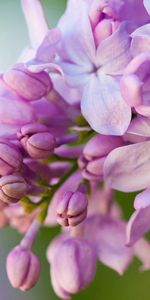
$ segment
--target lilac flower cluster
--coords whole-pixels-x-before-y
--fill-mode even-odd
[[[72,295],[84,288],[92,281],[95,275],[97,260],[120,274],[124,273],[135,255],[141,260],[143,270],[150,269],[150,244],[143,236],[150,228],[150,88],[150,0],[68,0],[66,9],[56,28],[49,30],[40,0],[20,0],[28,28],[31,43],[22,53],[18,61],[0,76],[0,228],[9,225],[24,234],[22,241],[9,254],[7,260],[7,274],[12,286],[25,291],[31,289],[36,283],[40,275],[40,260],[32,251],[32,246],[41,226],[54,226],[60,223],[62,231],[51,243],[47,251],[47,258],[50,265],[51,282],[56,293],[61,299],[70,299]],[[135,211],[128,222],[123,220],[121,208],[115,200],[115,190],[126,192],[138,192],[134,202]]]

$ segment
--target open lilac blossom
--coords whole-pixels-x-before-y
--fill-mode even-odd
[[[64,38],[60,44],[60,48],[59,52],[60,58],[60,65],[65,73],[68,84],[72,87],[83,86],[83,93],[81,101],[81,109],[84,116],[94,130],[100,133],[107,134],[122,135],[126,130],[130,122],[131,116],[131,111],[129,107],[123,99],[120,93],[119,81],[116,75],[120,75],[130,60],[130,38],[128,29],[124,23],[117,22],[113,17],[113,13],[116,7],[108,4],[107,9],[105,14],[106,3],[95,6],[95,20],[90,21],[90,12],[94,17],[93,7],[85,1],[80,2],[80,17],[78,13],[78,3],[74,0],[70,0],[68,3],[67,9],[64,15],[60,20],[58,25]],[[110,8],[113,11],[109,17],[109,12]],[[111,48],[116,49],[112,53]],[[97,10],[99,13],[98,17],[96,14]],[[70,47],[67,46],[69,42]],[[70,25],[68,26],[68,21]]]
[[[7,226],[14,228],[24,235],[19,245],[10,252],[7,259],[7,270],[8,278],[12,286],[23,291],[31,289],[37,282],[40,275],[40,260],[31,250],[41,226],[50,227],[60,225],[60,232],[49,245],[47,252],[47,258],[50,265],[50,277],[55,293],[62,299],[69,299],[81,290],[87,287],[94,278],[96,271],[96,261],[123,275],[136,255],[141,262],[141,270],[150,270],[150,243],[142,237],[150,230],[150,74],[150,4],[149,0],[68,0],[66,9],[56,28],[49,29],[40,0],[21,0],[22,9],[29,33],[30,41],[19,57],[18,61],[0,75],[0,228]],[[128,193],[141,191],[136,196],[134,202],[135,210],[128,221],[124,220],[124,212],[115,196],[115,190]]]

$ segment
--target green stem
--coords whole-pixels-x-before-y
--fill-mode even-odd
[[[72,166],[62,177],[58,183],[53,186],[54,193],[58,188],[60,188],[60,187],[73,173],[77,170],[78,166],[76,162],[72,165]]]

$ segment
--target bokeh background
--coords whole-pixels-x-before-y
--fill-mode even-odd
[[[150,300],[150,272],[143,273],[139,272],[139,261],[135,259],[125,275],[121,277],[113,271],[98,263],[96,277],[93,283],[84,291],[72,298],[74,299],[91,300],[142,300]],[[20,240],[21,236],[14,229],[6,228],[0,231],[0,300],[52,300],[58,299],[52,290],[49,275],[49,267],[45,257],[45,252],[50,241],[59,229],[42,229],[39,234],[34,247],[35,252],[40,256],[42,263],[42,271],[40,280],[34,289],[26,293],[14,290],[10,285],[7,279],[5,268],[5,261],[8,253]],[[16,61],[22,50],[28,43],[28,36],[19,0],[0,0],[0,68],[1,72]],[[50,27],[54,26],[65,8],[65,0],[42,0]],[[124,217],[127,219],[131,213],[134,194],[125,194],[117,193],[117,200],[124,210]]]

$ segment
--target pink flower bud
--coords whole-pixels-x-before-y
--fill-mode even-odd
[[[112,35],[116,30],[120,22],[116,21],[115,21],[118,14],[118,12],[121,6],[121,2],[120,4],[118,0],[116,4],[116,0],[114,1],[109,1],[111,2],[105,1],[102,2],[98,1],[92,1],[92,2],[89,8],[89,16],[91,23],[92,28],[96,46],[97,46],[105,39]]]
[[[57,220],[60,225],[65,226],[75,226],[79,224],[86,218],[87,212],[87,208],[88,202],[87,198],[84,193],[83,193],[79,191],[74,192],[67,191],[69,192],[66,192],[60,201],[57,208]]]
[[[4,176],[0,178],[0,200],[5,202],[8,203],[14,203],[18,202],[21,198],[27,194],[28,187],[27,184],[22,176],[15,174],[10,175]]]
[[[100,1],[95,0],[91,1],[89,9],[89,15],[92,27],[95,28],[101,20],[108,19],[117,19],[118,17],[119,12],[123,4],[123,1],[121,0],[106,0]]]
[[[26,99],[27,100],[36,100],[41,98],[42,97],[47,95],[48,93],[52,88],[52,83],[49,76],[46,72],[42,71],[37,73],[33,73],[27,70],[23,64],[20,63],[15,65],[4,73],[3,78],[6,84],[20,96]]]
[[[38,257],[33,253],[31,251],[20,246],[17,246],[10,252],[7,258],[7,265],[6,263],[7,273],[8,277],[11,284],[14,288],[18,288],[22,290],[22,291],[26,291],[30,289],[37,283],[40,273],[40,262]]]
[[[55,253],[53,253],[53,258],[51,263],[52,277],[52,283],[56,293],[64,299],[68,299],[71,295],[76,293],[87,286],[92,280],[95,274],[96,266],[96,257],[94,249],[88,241],[80,239],[70,238],[65,239],[67,240],[63,240],[56,244]]]
[[[110,36],[115,32],[119,25],[119,22],[114,21],[111,19],[105,19],[98,23],[99,24],[95,27],[94,31],[94,35],[96,46],[97,46],[104,40]]]
[[[7,175],[13,172],[17,171],[21,168],[22,162],[22,157],[18,149],[12,144],[6,141],[0,141],[0,175],[2,176]]]
[[[78,162],[79,166],[82,171],[82,173],[83,177],[90,180],[95,179],[96,180],[100,179],[103,175],[103,166],[106,158],[109,153],[114,149],[123,145],[123,141],[120,137],[112,136],[108,136],[97,134],[92,138],[88,141],[83,150],[83,156],[80,157]]]
[[[32,123],[34,124],[29,124],[22,127],[20,133],[18,133],[18,136],[23,146],[31,157],[36,159],[45,158],[49,156],[53,153],[56,143],[54,136],[49,132],[49,128],[44,125],[40,124]]]

